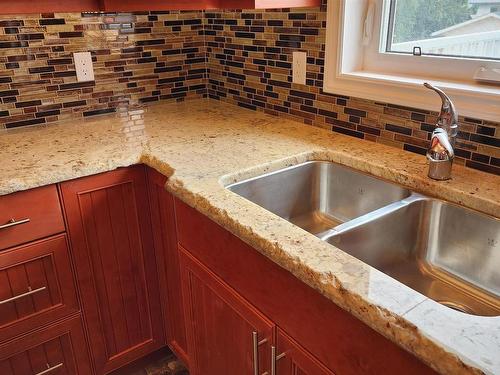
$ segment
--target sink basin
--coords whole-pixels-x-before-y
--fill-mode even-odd
[[[411,199],[386,208],[386,212],[381,212],[373,217],[351,223],[349,227],[332,232],[325,240],[346,252],[427,296],[447,306],[463,312],[489,316],[500,315],[500,227],[499,220],[468,209],[438,200],[415,196]]]
[[[423,294],[450,308],[469,314],[492,316],[500,316],[500,220],[457,205],[426,197],[399,186],[335,163],[320,161],[311,161],[226,186],[232,191],[274,213]]]
[[[227,186],[228,189],[240,195],[283,218],[314,234],[319,234],[340,224],[409,196],[412,192],[397,185],[376,178],[347,167],[328,162],[318,161],[311,161]]]

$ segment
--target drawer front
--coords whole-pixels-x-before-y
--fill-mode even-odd
[[[0,342],[45,324],[74,312],[78,311],[78,306],[65,235],[59,235],[54,237],[0,252]]]
[[[92,374],[80,317],[76,316],[59,324],[47,327],[21,338],[0,346],[0,375],[60,375],[64,374],[71,375],[79,374],[84,375]]]
[[[28,242],[62,232],[65,230],[63,218],[56,186],[51,185],[43,187],[4,196],[0,196],[0,250]]]

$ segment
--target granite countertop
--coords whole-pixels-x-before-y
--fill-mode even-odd
[[[134,110],[124,110],[113,116],[0,132],[0,195],[94,174],[137,163],[144,163],[169,176],[167,189],[181,199],[247,242],[263,254],[394,342],[405,348],[440,372],[447,374],[478,373],[500,374],[500,317],[481,317],[464,314],[445,307],[273,214],[225,189],[226,184],[309,160],[331,160],[401,184],[418,192],[467,206],[498,217],[500,210],[500,177],[455,165],[452,181],[436,182],[426,177],[427,165],[425,157],[386,146],[349,137],[281,118],[275,117],[210,100],[197,100],[180,103],[161,104]]]

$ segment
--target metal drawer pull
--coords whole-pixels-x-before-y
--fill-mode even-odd
[[[282,353],[278,355],[276,355],[276,348],[275,346],[271,346],[271,375],[276,375],[276,362],[286,356],[286,353]]]
[[[265,338],[259,341],[258,338],[258,333],[255,331],[252,332],[253,348],[253,359],[254,375],[259,375],[259,366],[258,347],[261,345],[267,342],[267,338]]]
[[[31,287],[28,287],[28,291],[22,294],[0,301],[0,305],[7,303],[12,302],[16,300],[20,299],[24,297],[29,296],[42,291],[46,289],[45,285],[44,287],[39,288],[32,290]]]
[[[17,221],[13,218],[11,218],[6,224],[0,225],[0,230],[19,225],[24,224],[30,222],[30,219],[28,218],[22,219],[18,221]]]
[[[37,374],[34,375],[41,375],[49,373],[63,366],[64,364],[62,363],[60,363],[56,365],[51,367],[49,366],[51,365],[47,364],[47,369],[37,373]]]

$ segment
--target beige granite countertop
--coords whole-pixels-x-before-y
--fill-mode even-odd
[[[500,317],[478,317],[451,310],[426,297],[284,220],[225,189],[223,185],[308,160],[330,160],[397,182],[418,192],[452,201],[498,217],[500,213],[500,177],[454,165],[454,178],[446,182],[435,182],[426,177],[427,167],[426,158],[390,147],[356,139],[280,118],[270,116],[215,101],[197,100],[180,103],[163,104],[88,120],[0,132],[0,195],[106,171],[138,163],[147,164],[170,177],[166,188],[178,197],[232,232],[280,265],[382,334],[408,350],[440,372],[446,374],[479,373],[500,374]]]

